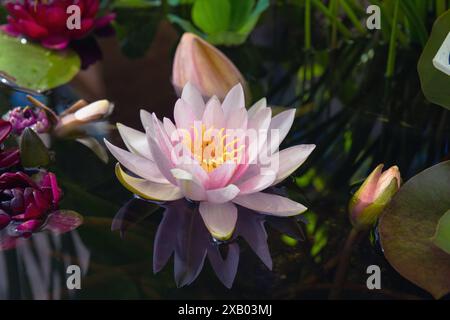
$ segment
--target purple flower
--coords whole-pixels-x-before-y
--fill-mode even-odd
[[[17,107],[5,114],[5,119],[11,123],[13,132],[14,134],[21,135],[24,129],[29,128],[33,129],[36,133],[44,133],[49,131],[50,127],[50,123],[46,113],[44,110],[36,110],[32,108],[28,107],[23,108],[21,107]]]

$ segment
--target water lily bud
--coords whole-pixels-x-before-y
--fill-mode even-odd
[[[174,60],[172,74],[172,80],[176,91],[180,96],[182,88],[189,82],[194,85],[201,93],[205,97],[217,96],[219,99],[223,100],[232,87],[240,82],[243,85],[246,92],[246,97],[249,97],[248,90],[245,84],[246,82],[243,76],[234,64],[218,49],[196,35],[191,33],[184,33],[178,45]]]
[[[63,135],[68,133],[72,131],[85,124],[99,120],[110,115],[113,110],[114,106],[112,103],[107,100],[100,100],[80,108],[72,113],[65,114],[64,116],[60,118],[59,122],[55,130],[57,135]]]
[[[372,172],[352,198],[349,204],[349,211],[350,219],[354,227],[358,229],[368,229],[374,224],[385,207],[390,201],[396,192],[399,190],[401,182],[400,172],[398,167],[394,166],[383,172],[383,165],[381,164]]]

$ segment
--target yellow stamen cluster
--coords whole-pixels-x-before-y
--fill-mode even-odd
[[[207,129],[205,125],[201,123],[201,127],[196,126],[192,126],[193,136],[189,133],[184,134],[183,143],[191,152],[194,157],[206,172],[210,172],[227,162],[239,163],[241,156],[241,152],[244,147],[243,145],[239,146],[239,138],[231,139],[230,135],[224,133],[226,128],[222,128],[219,130],[212,127]]]

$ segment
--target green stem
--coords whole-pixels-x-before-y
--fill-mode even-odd
[[[338,19],[339,5],[339,0],[331,0],[329,9],[333,17],[332,23],[331,38],[331,48],[335,49],[336,47],[337,49],[337,25]]]
[[[311,0],[306,0],[305,3],[305,22],[304,20],[305,26],[304,24],[305,32],[305,50],[310,50],[311,48],[311,4]]]
[[[347,238],[343,249],[340,256],[338,265],[333,284],[329,297],[330,300],[335,300],[339,298],[345,281],[352,251],[353,247],[360,235],[360,231],[354,228],[353,227]]]
[[[169,7],[168,2],[167,0],[163,0],[161,1],[162,9],[164,16],[168,16],[167,15],[169,12]]]
[[[360,33],[365,34],[367,33],[367,29],[363,27],[363,26],[357,15],[350,5],[348,4],[347,0],[340,0],[340,4],[353,25]]]
[[[400,0],[395,0],[394,14],[392,22],[392,27],[390,41],[389,46],[388,63],[387,61],[386,77],[390,78],[393,76],[395,68],[396,54],[397,40],[398,18],[399,8],[400,4]]]
[[[336,23],[337,29],[343,34],[345,38],[351,38],[352,34],[350,30],[340,21],[336,18],[324,4],[319,0],[311,0],[313,5],[320,11],[329,19],[330,19],[332,23]]]

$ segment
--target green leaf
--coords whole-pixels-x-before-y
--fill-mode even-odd
[[[387,206],[382,215],[379,224],[381,243],[385,256],[391,265],[404,277],[418,286],[428,291],[437,299],[450,292],[450,255],[435,246],[433,242],[433,237],[440,218],[450,207],[450,160],[430,168],[420,173],[405,183]]]
[[[229,0],[196,0],[192,9],[192,20],[200,29],[206,33],[211,34],[218,34],[216,33],[227,31],[229,27],[230,23],[231,7]]]
[[[16,78],[18,85],[34,90],[43,91],[62,85],[68,82],[79,72],[81,64],[79,56],[73,50],[58,51],[48,50],[37,44],[29,42],[22,43],[20,39],[8,36],[0,31],[0,70],[4,71]]]
[[[441,218],[438,223],[436,230],[436,232],[433,238],[433,243],[444,251],[450,254],[450,210],[448,210]]]
[[[24,168],[34,168],[46,166],[50,163],[50,157],[48,149],[45,146],[43,142],[36,132],[30,128],[26,128],[23,132],[20,139],[20,150],[21,162]]]
[[[437,19],[433,27],[432,32],[418,63],[418,68],[422,89],[424,94],[429,101],[444,107],[450,110],[450,77],[436,68],[433,64],[432,61],[445,39],[450,29],[450,10]]]
[[[231,7],[230,21],[229,26],[229,30],[239,30],[247,21],[252,12],[252,10],[255,4],[255,0],[229,0]]]
[[[167,17],[168,19],[171,23],[179,25],[184,31],[193,33],[198,35],[202,37],[204,37],[204,35],[197,29],[195,27],[190,21],[183,19],[181,17],[171,14],[170,13]]]

